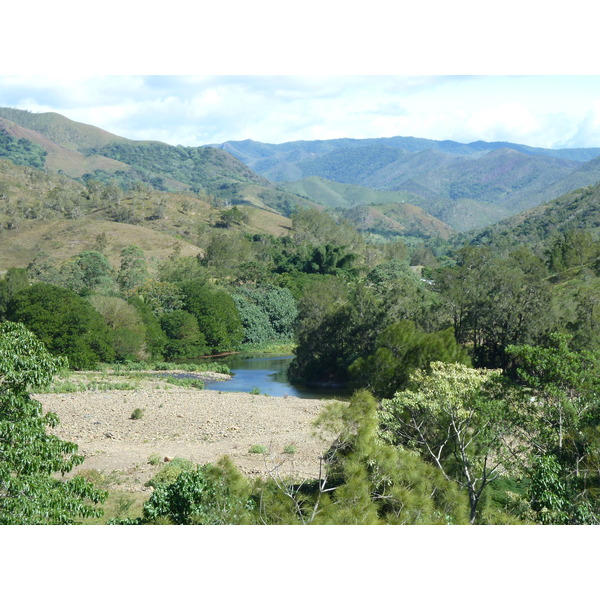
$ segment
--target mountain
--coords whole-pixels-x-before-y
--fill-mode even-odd
[[[478,231],[458,236],[455,242],[459,246],[469,243],[476,245],[489,245],[499,248],[513,248],[519,245],[527,245],[533,248],[544,248],[549,241],[570,230],[588,231],[594,239],[600,239],[600,183],[575,190],[536,207]]]
[[[446,223],[438,219],[415,204],[420,198],[409,193],[373,189],[356,185],[340,183],[317,177],[309,177],[296,182],[287,182],[284,187],[287,190],[311,199],[318,203],[333,209],[336,213],[340,214],[360,231],[390,237],[400,235],[411,238],[423,239],[440,237],[446,239],[453,234],[453,229]]]
[[[408,137],[394,137],[359,140],[345,139],[321,141],[302,141],[279,144],[265,144],[247,140],[240,142],[231,141],[220,145],[254,170],[273,181],[281,182],[285,189],[297,189],[290,184],[317,177],[322,179],[376,189],[400,192],[410,195],[411,202],[459,231],[485,226],[549,200],[563,193],[600,181],[600,148],[576,149],[544,149],[506,142],[476,142],[465,144]],[[307,198],[333,206],[319,193],[314,196],[308,193]]]

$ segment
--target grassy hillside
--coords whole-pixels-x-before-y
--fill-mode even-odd
[[[434,237],[448,238],[453,232],[452,228],[446,224],[411,202],[421,199],[408,193],[372,189],[360,186],[331,181],[318,177],[310,177],[296,182],[287,182],[283,184],[286,189],[310,198],[317,203],[336,209],[347,220],[361,231],[384,236],[400,236],[420,239]]]
[[[87,219],[74,220],[27,221],[17,230],[5,231],[0,238],[0,271],[4,272],[11,267],[26,267],[37,255],[46,254],[55,262],[60,262],[88,250],[99,250],[105,254],[114,268],[119,268],[121,250],[129,245],[134,244],[142,249],[151,266],[157,261],[163,260],[175,252],[179,253],[183,256],[195,256],[202,252],[201,248],[182,239],[178,239],[167,233],[163,233],[141,226]]]
[[[51,141],[67,149],[80,151],[108,144],[127,141],[126,139],[93,126],[73,121],[57,113],[35,113],[18,109],[0,107],[0,116],[24,128],[38,132]]]
[[[6,159],[0,159],[0,272],[11,266],[26,266],[38,252],[47,252],[55,259],[62,259],[64,254],[70,256],[96,244],[96,237],[105,233],[109,246],[114,239],[113,249],[106,252],[115,260],[121,249],[130,244],[135,244],[147,251],[148,256],[164,257],[180,246],[183,254],[201,252],[201,236],[217,225],[221,216],[230,207],[216,203],[207,196],[161,192],[143,186],[127,191],[112,184],[106,185],[92,181],[85,185],[64,175],[46,172],[30,167],[17,165]],[[265,205],[263,208],[249,204],[239,207],[247,216],[247,222],[231,227],[249,233],[267,233],[278,236],[290,231],[291,221]]]

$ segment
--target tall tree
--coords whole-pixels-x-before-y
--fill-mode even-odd
[[[93,506],[106,499],[106,493],[96,489],[81,477],[75,477],[67,481],[60,481],[53,475],[60,472],[64,475],[83,462],[83,456],[76,454],[78,445],[60,439],[46,430],[59,424],[57,416],[51,413],[44,414],[40,402],[31,397],[28,390],[32,386],[43,386],[50,382],[55,373],[66,366],[64,359],[51,356],[42,344],[21,324],[7,322],[0,325],[0,457],[0,524],[69,524],[80,518],[101,516],[102,512]]]
[[[384,438],[395,444],[418,451],[425,460],[437,466],[448,480],[453,481],[467,491],[470,508],[470,520],[473,524],[478,516],[479,503],[487,486],[500,476],[501,469],[510,457],[507,440],[511,431],[509,421],[503,416],[506,409],[501,382],[501,372],[473,369],[463,365],[435,362],[430,365],[430,371],[418,370],[411,375],[411,388],[397,393],[390,399],[383,400],[381,407],[381,421]]]

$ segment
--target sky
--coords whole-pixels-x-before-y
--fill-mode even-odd
[[[410,136],[464,142],[477,141],[505,141],[550,148],[579,147],[600,147],[600,76],[572,75],[403,76],[389,75],[254,76],[250,75],[224,76],[143,76],[14,75],[0,77],[0,105],[38,112],[57,112],[73,120],[93,125],[129,139],[162,141],[170,144],[191,146],[245,139],[271,143],[301,140]]]

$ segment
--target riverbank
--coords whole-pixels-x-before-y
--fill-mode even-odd
[[[214,462],[227,454],[244,474],[251,476],[267,476],[273,471],[297,480],[319,477],[319,458],[331,442],[314,437],[312,423],[329,401],[291,397],[273,397],[242,393],[231,393],[181,388],[165,382],[142,379],[136,389],[91,390],[72,393],[34,394],[46,410],[56,413],[61,423],[53,432],[61,438],[77,443],[86,461],[73,472],[93,469],[106,476],[113,474],[114,489],[148,493],[152,490],[144,484],[168,461],[178,456],[200,464]],[[142,418],[131,418],[138,408]],[[255,452],[261,446],[265,452]]]

